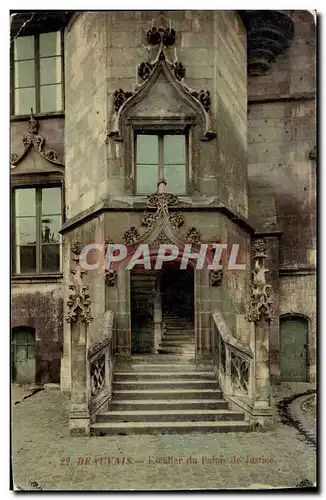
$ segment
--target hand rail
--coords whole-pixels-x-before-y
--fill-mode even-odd
[[[112,337],[114,314],[112,310],[105,311],[101,339],[94,342],[89,346],[87,354],[87,359],[89,366],[89,410],[91,416],[93,414],[111,398],[112,392],[113,366],[112,343]]]
[[[212,347],[213,361],[220,385],[225,395],[233,396],[237,395],[242,396],[252,396],[251,384],[253,367],[253,360],[254,356],[250,348],[237,340],[232,334],[221,313],[217,312],[212,314],[213,329],[214,333],[212,337]]]

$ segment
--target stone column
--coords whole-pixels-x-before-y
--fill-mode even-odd
[[[118,271],[117,276],[118,307],[117,330],[117,345],[119,355],[130,356],[131,354],[131,320],[130,297],[130,271],[126,270],[121,267]]]
[[[70,323],[71,331],[71,404],[69,426],[71,435],[89,435],[89,429],[90,419],[88,403],[89,403],[89,382],[87,356],[88,324],[94,319],[91,317],[89,291],[88,285],[83,283],[83,278],[86,273],[81,267],[79,260],[79,256],[83,246],[80,243],[76,242],[72,245],[71,250],[74,255],[75,269],[71,271],[73,278],[73,283],[68,287],[72,291],[67,302],[67,309],[66,321]]]
[[[272,319],[272,300],[271,285],[267,284],[265,275],[269,270],[265,268],[265,262],[268,256],[266,253],[268,246],[264,240],[256,240],[252,247],[252,252],[254,267],[252,272],[253,276],[251,287],[251,295],[247,319],[254,323],[254,333],[255,341],[254,346],[255,358],[253,392],[253,413],[257,420],[264,424],[267,418],[271,418],[270,399],[269,345],[270,331],[270,323]]]
[[[255,383],[254,404],[254,408],[266,408],[270,406],[270,384],[269,361],[269,347],[270,323],[263,320],[264,321],[258,321],[255,325]]]

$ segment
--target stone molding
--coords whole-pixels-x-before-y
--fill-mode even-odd
[[[15,168],[25,157],[30,149],[34,147],[36,150],[44,159],[53,164],[63,167],[64,165],[59,159],[57,153],[53,150],[44,151],[45,139],[43,136],[38,133],[39,129],[39,125],[36,119],[34,117],[31,109],[31,116],[28,122],[27,127],[27,134],[23,138],[24,150],[22,154],[12,153],[10,159],[11,168]]]
[[[208,112],[210,108],[210,94],[208,90],[195,91],[189,88],[183,81],[185,74],[185,69],[181,62],[177,61],[172,62],[167,59],[161,46],[155,60],[141,63],[138,68],[138,75],[143,80],[141,84],[136,83],[134,92],[125,91],[122,89],[116,90],[113,95],[113,102],[114,112],[111,121],[109,125],[108,138],[120,141],[124,140],[124,132],[128,119],[132,112],[132,108],[146,97],[149,92],[154,86],[159,76],[162,74],[168,87],[170,86],[178,97],[179,101],[184,103],[192,112],[201,126],[202,132],[202,140],[210,140],[216,137],[216,133],[212,130],[212,122]],[[173,117],[157,116],[156,120],[160,123],[166,121],[171,121]]]
[[[246,10],[238,12],[247,30],[247,47],[248,75],[255,77],[260,76],[268,72],[275,61],[277,56],[286,50],[290,45],[294,36],[294,24],[290,16],[284,12],[276,10]]]

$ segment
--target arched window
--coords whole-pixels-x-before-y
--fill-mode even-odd
[[[31,383],[35,382],[35,330],[30,327],[23,326],[19,327],[12,328],[12,378],[14,382],[21,383]]]

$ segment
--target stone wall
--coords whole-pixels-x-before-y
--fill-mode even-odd
[[[49,382],[56,383],[60,383],[60,362],[62,354],[63,340],[63,311],[62,288],[61,283],[48,283],[40,284],[25,283],[23,284],[14,284],[12,288],[12,301],[11,328],[28,326],[35,329],[36,351],[35,355],[36,363],[36,382],[41,383],[45,383]]]
[[[110,140],[105,144],[105,136],[108,120],[113,110],[113,94],[118,88],[132,92],[137,81],[137,68],[140,63],[148,60],[148,45],[145,33],[152,27],[153,21],[160,24],[157,11],[111,11],[104,13],[89,12],[79,14],[66,36],[66,134],[67,194],[68,212],[71,216],[93,205],[104,197],[122,196],[126,194],[126,159],[127,149],[124,144]],[[213,125],[217,132],[217,139],[201,144],[198,154],[199,164],[193,166],[199,171],[199,186],[202,194],[216,196],[223,202],[243,215],[247,215],[246,141],[247,92],[246,44],[245,29],[236,13],[221,11],[165,11],[164,15],[171,20],[171,25],[177,32],[175,47],[178,59],[186,66],[185,83],[195,90],[207,89],[211,93]]]
[[[107,189],[107,169],[105,149],[105,143],[107,123],[107,63],[106,59],[107,51],[107,14],[102,12],[83,12],[76,20],[65,36],[65,144],[66,166],[66,198],[68,218],[88,208],[101,198],[105,197]]]
[[[316,52],[316,29],[313,16],[306,11],[293,11],[292,16],[294,24],[295,34],[290,48],[278,57],[269,74],[248,78],[248,169],[250,200],[250,220],[257,230],[263,232],[280,231],[279,247],[274,237],[268,266],[271,270],[272,285],[274,289],[276,322],[271,325],[271,372],[277,381],[280,375],[278,366],[279,346],[279,329],[278,320],[279,314],[288,313],[292,310],[309,316],[311,325],[309,342],[313,353],[315,342],[315,299],[316,291],[309,275],[296,277],[294,273],[315,268],[316,260],[316,162],[310,158],[310,151],[316,144],[316,111],[315,96],[316,74],[315,66]],[[292,275],[282,274],[278,285],[278,273],[290,268]],[[315,354],[309,354],[312,369]]]

